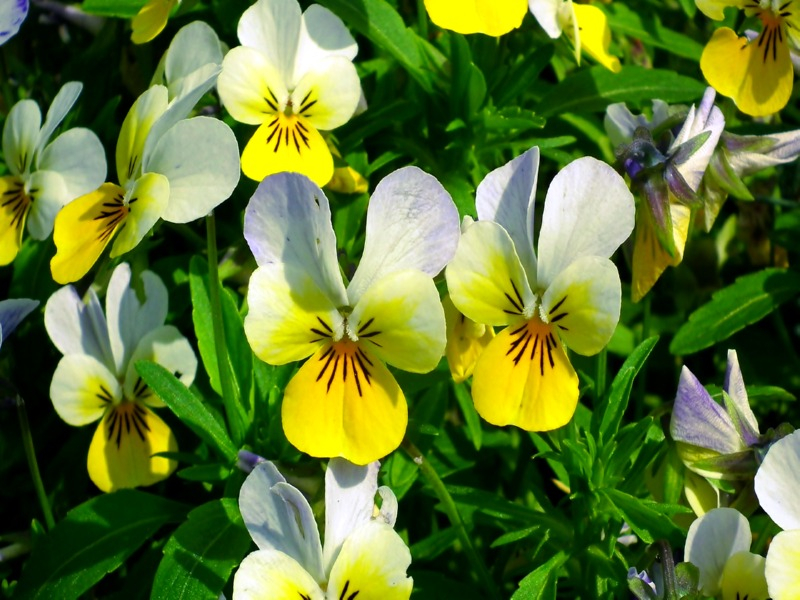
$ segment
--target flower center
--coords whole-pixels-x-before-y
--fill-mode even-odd
[[[139,437],[141,441],[145,441],[145,432],[151,431],[145,419],[146,411],[138,402],[124,402],[109,409],[104,419],[103,425],[105,428],[105,433],[108,441],[114,443],[119,450],[124,436],[134,433]]]
[[[133,198],[127,202],[125,200],[125,193],[123,189],[117,186],[116,194],[112,198],[101,205],[100,213],[92,219],[101,223],[98,232],[98,242],[104,243],[113,235],[116,230],[117,226],[124,222],[131,210],[130,205],[136,202],[138,198]]]
[[[362,397],[364,386],[371,386],[372,369],[375,365],[358,343],[348,339],[343,339],[331,344],[319,357],[318,361],[320,369],[315,381],[326,381],[326,392],[330,392],[332,386],[338,377],[342,379],[342,384],[347,385],[349,376],[355,384],[358,395]]]
[[[17,178],[13,178],[8,188],[3,193],[0,202],[0,206],[3,212],[8,214],[10,227],[17,230],[21,233],[25,220],[30,209],[36,194],[39,190],[36,188],[31,188],[26,194],[23,182]]]

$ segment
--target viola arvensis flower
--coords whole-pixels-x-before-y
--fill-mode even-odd
[[[311,507],[301,492],[287,482],[271,462],[262,462],[256,465],[240,488],[239,505],[244,522],[259,550],[247,555],[234,577],[233,600],[262,600],[266,598],[293,598],[311,600],[334,600],[363,598],[380,598],[386,600],[408,600],[414,583],[406,573],[411,561],[409,549],[393,528],[397,514],[397,501],[390,488],[377,486],[379,463],[357,466],[337,457],[329,461],[325,479],[325,533],[323,546]],[[383,500],[380,509],[375,504],[376,493]]]
[[[766,575],[770,597],[774,600],[795,600],[800,589],[800,497],[800,431],[796,431],[790,435],[774,443],[769,450],[755,477],[755,491],[762,508],[778,526],[784,530],[772,539],[766,558]]]
[[[402,440],[407,425],[407,405],[402,391],[384,362],[410,372],[425,373],[436,367],[445,349],[445,319],[433,278],[454,254],[459,234],[458,213],[449,195],[435,178],[411,166],[394,172],[379,183],[368,205],[364,254],[350,284],[346,288],[339,267],[329,204],[322,190],[302,174],[279,173],[262,181],[245,212],[244,234],[259,266],[250,279],[245,333],[256,355],[267,363],[278,365],[309,358],[287,385],[282,406],[282,425],[289,441],[300,450],[316,457],[343,457],[357,464],[366,464],[395,450]]]
[[[29,0],[9,0],[0,4],[0,45],[4,44],[7,40],[14,36],[19,30],[28,13],[29,7]]]
[[[476,203],[479,220],[466,227],[446,274],[451,300],[464,315],[476,322],[505,327],[482,353],[474,369],[472,392],[477,411],[485,420],[497,425],[513,424],[527,430],[552,430],[569,422],[578,402],[578,377],[565,352],[565,345],[583,356],[597,353],[608,343],[620,316],[621,286],[617,268],[608,258],[631,233],[634,222],[634,199],[621,177],[611,167],[592,158],[581,158],[571,163],[556,175],[548,189],[538,243],[538,256],[534,252],[533,227],[535,194],[539,157],[538,148],[534,148],[491,173],[478,186]]]
[[[124,262],[113,271],[106,294],[106,311],[104,315],[96,294],[91,288],[83,301],[72,286],[64,287],[51,296],[45,307],[45,325],[49,336],[63,356],[54,373],[50,389],[50,397],[59,416],[70,425],[81,426],[100,420],[90,445],[87,463],[90,479],[103,491],[151,485],[168,477],[178,464],[173,460],[152,455],[163,452],[177,452],[177,443],[171,429],[151,410],[165,405],[139,377],[134,366],[138,360],[149,360],[165,367],[188,386],[195,377],[197,359],[186,338],[173,326],[164,325],[168,307],[168,290],[156,275],[148,271],[141,273],[145,301],[140,303],[131,284],[131,268]]]
[[[762,24],[762,31],[752,40],[747,36],[739,36],[729,27],[721,27],[716,30],[704,49],[700,63],[702,72],[709,84],[722,95],[732,98],[741,111],[752,116],[765,116],[779,111],[787,104],[792,92],[794,74],[790,52],[791,45],[800,49],[800,0],[696,0],[697,7],[711,19],[720,20],[724,18],[723,8],[731,6],[744,10],[746,15],[758,17]]]
[[[320,186],[327,184],[334,172],[333,158],[320,131],[332,130],[346,123],[356,111],[361,95],[360,81],[352,61],[357,52],[357,45],[341,20],[328,10],[313,4],[303,14],[296,0],[260,0],[246,10],[239,21],[237,33],[241,46],[234,48],[226,55],[218,82],[219,98],[233,118],[240,122],[259,126],[242,153],[241,162],[244,175],[259,182],[270,174],[287,171],[303,173]]]
[[[686,561],[696,566],[699,572],[699,590],[705,596],[718,597],[722,600],[766,600],[769,596],[764,572],[766,559],[749,551],[752,540],[750,525],[747,519],[734,508],[716,508],[694,521],[688,531],[685,549]]]
[[[481,33],[492,36],[500,36],[520,26],[527,11],[527,0],[506,0],[502,3],[491,0],[425,0],[425,6],[432,22],[441,28],[451,30],[463,34]]]
[[[231,194],[239,179],[238,145],[231,129],[220,120],[202,116],[185,119],[198,99],[213,82],[213,78],[206,77],[170,102],[167,88],[161,85],[152,86],[135,101],[123,123],[116,147],[116,165],[119,185],[108,182],[66,206],[56,217],[54,236],[57,252],[51,262],[53,279],[61,284],[76,281],[88,272],[112,240],[111,257],[116,257],[134,249],[160,218],[175,223],[185,223],[205,216]]]
[[[101,184],[106,175],[105,153],[101,143],[94,133],[84,128],[73,128],[63,133],[50,143],[50,139],[77,99],[82,89],[82,83],[70,82],[64,85],[53,100],[43,124],[39,107],[33,100],[23,100],[13,105],[4,125],[2,142],[5,159],[10,175],[0,177],[0,266],[11,263],[19,251],[25,226],[34,239],[43,240],[51,234],[56,214],[64,205]]]
[[[571,0],[529,0],[529,7],[531,12],[548,35],[553,39],[559,38],[565,30],[568,37],[573,43],[576,61],[580,66],[580,58],[582,50],[603,66],[615,73],[621,70],[620,60],[608,53],[611,40],[611,33],[605,13],[599,8],[590,4],[576,3]]]

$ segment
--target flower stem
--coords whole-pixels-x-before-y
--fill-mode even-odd
[[[427,11],[424,4],[424,0],[417,0],[417,10],[418,24],[419,34],[421,38],[426,39],[428,38],[428,22]]]
[[[603,348],[597,356],[596,389],[596,398],[598,402],[601,400],[605,392],[607,371],[607,348]]]
[[[233,442],[238,446],[243,443],[245,436],[245,428],[238,386],[234,385],[232,372],[226,345],[220,294],[220,285],[218,270],[218,255],[217,251],[215,217],[213,211],[206,217],[207,233],[207,245],[209,276],[209,297],[211,305],[214,339],[220,383],[222,391],[223,403]]]
[[[637,390],[638,402],[634,403],[635,417],[636,421],[641,420],[644,416],[645,407],[644,400],[646,388],[646,374],[649,361],[645,361],[637,377]],[[650,337],[651,321],[651,310],[652,294],[650,293],[643,298],[643,308],[642,327],[640,343]]]
[[[37,495],[44,517],[46,526],[49,532],[55,527],[55,523],[47,496],[45,492],[37,461],[31,432],[24,401],[21,396],[16,395],[16,403],[19,421],[22,434],[23,445],[31,475]]]
[[[415,445],[407,439],[403,439],[402,447],[418,467],[440,501],[452,525],[456,530],[459,539],[475,572],[486,590],[490,598],[496,599],[500,597],[495,585],[485,565],[473,546],[454,501],[432,465]]]

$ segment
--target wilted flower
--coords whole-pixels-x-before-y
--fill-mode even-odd
[[[534,203],[539,161],[538,148],[534,148],[487,175],[478,187],[476,203],[479,220],[465,228],[455,255],[445,271],[452,303],[470,320],[490,326],[505,326],[478,358],[473,377],[472,393],[477,413],[494,425],[513,424],[527,430],[551,430],[565,425],[573,416],[578,400],[578,378],[564,347],[583,355],[596,354],[608,343],[619,319],[621,286],[617,268],[608,258],[631,233],[634,219],[633,199],[622,178],[610,166],[588,157],[573,161],[556,175],[547,192],[536,254],[533,236]]]
[[[397,513],[397,501],[390,488],[377,486],[378,462],[359,467],[338,457],[329,461],[325,479],[325,533],[323,546],[310,505],[301,492],[287,482],[271,462],[258,463],[240,488],[239,505],[244,522],[259,550],[246,556],[234,577],[233,600],[272,598],[297,598],[311,600],[339,600],[360,597],[393,600],[407,600],[412,592],[413,580],[405,574],[412,559],[408,548],[393,528]],[[375,504],[376,493],[383,500],[379,510]]]
[[[752,537],[749,522],[742,514],[731,508],[716,508],[694,521],[688,531],[685,550],[687,560],[699,569],[699,590],[706,596],[719,596],[723,600],[739,600],[746,598],[753,600],[766,600],[769,596],[764,572],[766,559],[750,552]]]
[[[800,431],[797,431],[774,443],[769,450],[755,477],[755,490],[762,508],[783,531],[773,538],[767,554],[766,565],[766,576],[770,595],[773,600],[792,600],[797,598],[797,594],[800,589],[800,550]]]
[[[625,140],[629,143],[617,147],[617,162],[631,179],[631,188],[639,199],[636,215],[636,229],[632,261],[633,265],[632,298],[637,302],[649,291],[666,268],[681,263],[689,226],[692,205],[697,203],[697,191],[724,126],[724,119],[720,110],[713,105],[715,95],[713,89],[708,88],[698,108],[691,107],[679,132],[673,137],[669,127],[671,123],[666,105],[654,102],[654,119],[649,123],[632,115],[624,105],[613,105],[608,109],[605,124],[611,140]]]
[[[357,54],[357,45],[342,21],[330,11],[318,5],[311,5],[304,14],[296,0],[260,0],[243,13],[237,31],[241,46],[234,48],[226,55],[218,83],[220,99],[233,118],[240,122],[259,126],[242,153],[241,162],[244,175],[259,182],[271,174],[287,171],[302,173],[322,187],[332,178],[334,168],[333,158],[320,131],[332,130],[346,123],[356,111],[361,95],[360,81],[352,61]]]
[[[615,73],[622,69],[618,59],[608,53],[611,39],[611,34],[606,15],[599,7],[586,3],[577,3],[570,0],[529,0],[530,10],[544,30],[551,38],[558,39],[565,30],[574,46],[576,63],[580,64],[580,56],[582,50],[603,66]]]
[[[141,304],[131,284],[131,268],[124,262],[113,271],[106,294],[106,310],[104,315],[96,294],[91,288],[83,301],[73,286],[64,287],[51,296],[45,307],[45,325],[52,342],[64,355],[56,368],[50,387],[50,396],[57,413],[69,425],[80,426],[100,420],[90,445],[87,463],[90,479],[103,491],[150,485],[166,478],[178,466],[174,460],[153,455],[164,452],[177,452],[177,443],[171,429],[150,409],[165,406],[134,370],[138,360],[150,360],[165,367],[188,386],[193,382],[197,364],[195,354],[185,337],[173,326],[164,325],[168,307],[167,289],[156,275],[148,271],[141,273],[145,299]]]
[[[362,260],[346,288],[337,261],[336,243],[328,200],[320,188],[303,175],[288,173],[277,174],[262,181],[245,212],[244,234],[259,266],[251,277],[248,294],[249,312],[245,320],[245,333],[256,355],[269,364],[284,364],[308,358],[286,387],[282,407],[282,422],[288,440],[298,449],[318,458],[342,456],[357,464],[366,464],[391,452],[400,444],[407,426],[407,405],[402,391],[384,362],[404,371],[427,373],[437,365],[445,349],[445,319],[433,278],[454,254],[459,234],[457,211],[448,193],[435,178],[412,166],[393,172],[378,184],[371,198],[366,216],[366,238]]]

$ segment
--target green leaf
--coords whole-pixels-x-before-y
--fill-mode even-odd
[[[741,329],[758,321],[772,312],[783,303],[797,296],[800,291],[800,273],[784,269],[769,268],[739,278],[731,285],[716,292],[710,301],[690,315],[689,320],[679,329],[670,345],[670,353],[677,355],[686,355],[699,351],[727,338]]]
[[[537,112],[544,117],[571,112],[603,112],[609,104],[619,102],[628,102],[630,107],[649,104],[652,99],[657,98],[669,103],[693,101],[701,97],[705,89],[704,84],[692,78],[678,74],[671,70],[651,69],[635,66],[626,66],[616,74],[599,65],[588,69],[582,69],[555,86],[541,99]]]
[[[420,42],[415,33],[408,29],[400,16],[394,8],[384,0],[360,0],[356,2],[349,0],[319,0],[319,3],[339,16],[344,22],[382,48],[393,57],[426,92],[433,93],[433,85],[429,74],[422,67],[423,62],[419,47]]]
[[[113,17],[128,19],[133,18],[145,4],[147,0],[84,0],[80,7],[86,13],[102,16]]]
[[[606,7],[610,28],[614,31],[640,40],[644,43],[666,50],[672,54],[699,62],[703,47],[700,43],[689,37],[674,31],[664,26],[656,12],[634,11],[622,3],[614,3]],[[683,7],[690,5],[693,10],[695,6],[694,0],[680,0]]]
[[[176,415],[205,442],[232,464],[236,460],[237,450],[224,428],[199,398],[172,374],[160,365],[147,361],[138,361],[135,365],[136,369],[141,377]]]
[[[485,79],[482,72],[473,62],[469,45],[463,35],[452,33],[450,37],[452,82],[450,92],[451,113],[467,120],[474,118],[484,101],[487,89]]]
[[[601,491],[610,501],[622,519],[629,524],[638,537],[647,543],[652,543],[656,540],[664,538],[673,541],[682,540],[684,535],[680,528],[671,519],[672,514],[691,513],[691,509],[678,505],[670,505],[639,498],[609,487]]]
[[[471,395],[468,390],[465,383],[453,384],[453,389],[467,426],[467,433],[476,450],[480,450],[482,442],[482,429],[481,422],[474,405]]]
[[[560,551],[545,563],[523,578],[519,585],[519,589],[512,595],[512,600],[534,600],[555,599],[556,595],[556,588],[557,572],[560,567],[566,563],[569,558],[569,554],[564,551]]]
[[[616,375],[608,392],[592,415],[593,424],[592,429],[601,440],[609,440],[619,429],[623,415],[628,405],[634,380],[658,341],[658,336],[654,336],[645,340],[632,352]]]
[[[503,81],[491,93],[494,98],[496,106],[504,107],[519,95],[530,90],[530,82],[535,81],[543,69],[549,64],[554,52],[554,44],[546,44],[531,54],[521,57]]]
[[[182,504],[136,490],[121,490],[96,497],[75,508],[45,537],[37,544],[23,572],[13,597],[31,600],[57,598],[64,599],[77,598],[86,592],[107,574],[119,568],[130,555],[151,539],[163,524],[180,522],[184,518],[187,508]]]
[[[156,572],[151,599],[200,599],[217,600],[232,572],[251,547],[251,539],[240,514],[237,501],[232,498],[223,498],[205,504],[191,511],[186,522],[176,530],[164,548],[164,557]]]

